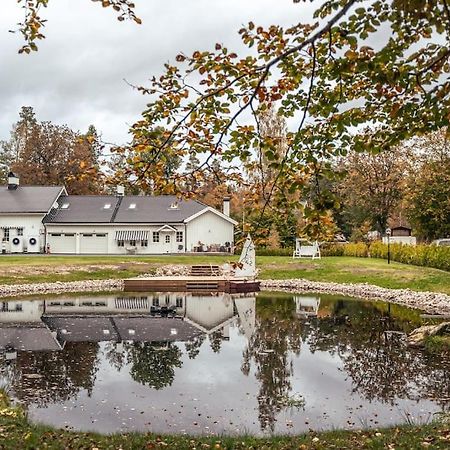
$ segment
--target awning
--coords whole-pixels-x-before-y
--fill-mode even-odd
[[[116,231],[115,238],[116,241],[135,241],[148,240],[148,231],[140,230],[118,230],[120,231]]]

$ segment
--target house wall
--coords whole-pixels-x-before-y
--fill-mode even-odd
[[[27,242],[30,237],[34,237],[38,239],[39,245],[39,250],[42,252],[45,244],[45,237],[44,226],[42,222],[45,214],[37,214],[7,215],[0,215],[0,247],[1,251],[5,250],[6,254],[11,252],[11,242],[14,237],[18,237],[23,241],[24,252],[28,249]],[[17,235],[17,229],[10,229],[9,242],[3,241],[4,235],[4,230],[1,229],[3,227],[23,227],[23,236],[21,237]]]
[[[196,218],[186,224],[186,250],[189,252],[194,251],[194,247],[198,246],[199,242],[200,242],[206,246],[215,245],[225,246],[225,242],[229,242],[233,247],[234,237],[234,225],[211,211],[209,211]]]
[[[47,224],[47,241],[50,247],[50,253],[85,254],[97,253],[100,254],[150,254],[181,253],[185,251],[184,241],[185,239],[185,224],[171,225],[175,230],[183,232],[183,242],[176,242],[176,232],[170,231],[161,231],[159,234],[159,242],[153,242],[153,233],[165,224],[139,225],[129,225],[108,224],[94,225]],[[135,246],[126,240],[123,247],[119,246],[115,238],[117,231],[148,231],[148,239],[147,246],[142,246],[141,241],[137,241]],[[169,236],[169,242],[166,242],[166,236]],[[62,236],[55,236],[60,233]],[[181,245],[181,250],[177,247]]]

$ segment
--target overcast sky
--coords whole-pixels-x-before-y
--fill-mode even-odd
[[[8,138],[12,124],[17,121],[21,106],[33,106],[39,120],[48,120],[60,124],[67,124],[75,130],[85,131],[93,123],[102,134],[105,141],[121,144],[128,140],[128,129],[145,107],[147,99],[125,83],[124,79],[134,84],[143,85],[151,76],[161,73],[164,62],[173,61],[178,52],[190,53],[197,49],[211,49],[217,41],[235,49],[239,44],[238,29],[252,19],[257,24],[268,25],[272,23],[290,25],[302,19],[309,20],[311,7],[309,3],[294,4],[291,0],[136,0],[136,12],[143,21],[142,26],[131,22],[118,22],[114,12],[88,0],[51,0],[48,8],[41,13],[49,21],[44,32],[47,38],[39,43],[39,51],[30,55],[17,55],[22,42],[19,34],[8,33],[22,17],[23,13],[15,0],[2,0],[0,20],[0,140]]]

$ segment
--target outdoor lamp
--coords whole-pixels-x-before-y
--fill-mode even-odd
[[[390,264],[390,243],[391,229],[387,227],[386,232],[388,247],[388,264]]]

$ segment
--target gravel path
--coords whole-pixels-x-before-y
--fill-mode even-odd
[[[288,292],[309,292],[344,295],[362,298],[370,300],[382,300],[407,306],[413,308],[417,308],[431,314],[450,314],[450,296],[442,293],[426,292],[418,292],[407,289],[389,289],[367,284],[344,284],[310,281],[302,279],[290,279],[286,280],[263,280],[260,287],[264,290],[274,290]],[[119,291],[123,289],[123,280],[90,280],[86,281],[42,283],[14,285],[0,285],[0,297],[14,297],[22,295],[43,294],[57,294],[66,292],[101,291]]]

